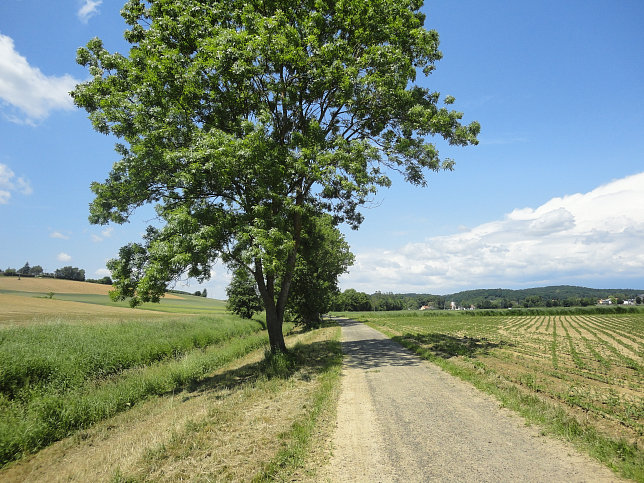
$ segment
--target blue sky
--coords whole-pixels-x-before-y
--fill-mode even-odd
[[[428,188],[413,188],[394,176],[392,188],[381,191],[364,211],[366,219],[359,232],[342,227],[357,259],[349,274],[342,277],[341,288],[444,294],[472,288],[514,288],[558,284],[619,288],[644,288],[644,28],[644,3],[639,0],[506,2],[450,1],[426,2],[427,27],[439,31],[443,56],[434,74],[420,83],[456,99],[455,108],[465,113],[464,120],[482,123],[479,146],[453,149],[438,142],[442,154],[456,159],[455,171],[430,175]],[[54,3],[35,0],[1,0],[0,5],[0,268],[19,268],[27,261],[52,271],[68,264],[85,269],[88,277],[104,276],[106,260],[115,256],[120,246],[139,238],[152,214],[144,209],[127,225],[91,226],[87,220],[91,181],[103,181],[117,157],[113,150],[114,139],[93,132],[85,112],[73,107],[67,92],[88,73],[75,63],[75,50],[98,35],[109,50],[127,53],[119,0],[62,0]],[[193,291],[205,287],[211,296],[224,298],[228,277],[224,268],[216,265],[213,279],[201,286],[192,281],[180,281],[176,288]]]

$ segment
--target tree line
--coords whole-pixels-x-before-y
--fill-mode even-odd
[[[52,278],[77,281],[84,281],[109,285],[112,285],[112,281],[111,277],[107,276],[97,279],[86,279],[85,274],[85,270],[77,267],[67,266],[57,269],[53,273],[45,272],[41,265],[30,266],[29,262],[26,262],[24,266],[19,269],[11,268],[7,268],[4,270],[0,270],[0,274],[5,276],[28,277],[35,277]]]
[[[459,306],[468,307],[472,305],[478,308],[491,309],[545,307],[583,307],[596,305],[600,299],[610,299],[613,304],[621,305],[625,300],[634,300],[641,304],[641,296],[644,290],[626,289],[596,289],[578,286],[560,285],[515,290],[509,289],[481,289],[464,291],[445,296]],[[636,301],[640,295],[640,302]]]
[[[330,305],[331,311],[388,311],[430,309],[438,310],[451,309],[454,302],[454,308],[471,309],[547,308],[590,307],[597,305],[600,299],[610,300],[612,305],[621,305],[626,300],[632,300],[639,305],[644,302],[642,290],[602,289],[591,289],[583,287],[555,286],[519,290],[489,289],[466,291],[448,295],[414,294],[400,294],[376,292],[369,294],[351,289],[336,293]]]

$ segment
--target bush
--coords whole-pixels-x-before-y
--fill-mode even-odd
[[[86,279],[87,282],[92,283],[110,285],[114,284],[112,280],[109,276],[105,276],[100,279]]]
[[[85,270],[76,267],[66,266],[62,268],[55,271],[55,277],[60,279],[64,279],[78,281],[85,281]]]

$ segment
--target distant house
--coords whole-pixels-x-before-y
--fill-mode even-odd
[[[426,305],[422,305],[420,309],[421,311],[425,310],[429,310],[433,309],[433,306]]]
[[[609,299],[600,299],[598,303],[601,305],[611,305],[612,303],[613,302]]]

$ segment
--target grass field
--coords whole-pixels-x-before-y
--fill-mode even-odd
[[[344,314],[352,318],[366,322],[456,375],[495,395],[507,406],[520,412],[530,421],[542,425],[543,431],[563,436],[629,478],[644,482],[644,314],[598,315],[475,317],[463,316],[440,316],[401,312]]]
[[[232,481],[277,481],[313,479],[317,468],[323,465],[330,451],[329,443],[340,380],[341,358],[338,327],[331,326],[312,331],[287,336],[287,345],[292,349],[289,357],[265,358],[265,331],[186,353],[184,357],[126,371],[115,377],[96,380],[79,392],[71,391],[61,405],[54,405],[49,416],[57,426],[76,420],[69,416],[92,414],[93,402],[111,400],[132,388],[152,388],[152,393],[93,423],[69,431],[69,436],[38,451],[28,450],[0,470],[0,481],[152,481],[165,480]],[[0,433],[21,436],[28,426],[0,429]],[[67,406],[80,407],[81,411],[67,410]]]
[[[165,312],[125,308],[109,302],[105,286],[73,282],[26,279],[0,282],[0,481],[89,481],[139,481],[160,479],[279,480],[295,475],[314,475],[317,465],[329,452],[328,443],[339,385],[341,361],[338,326],[286,336],[292,352],[286,357],[266,357],[267,336],[262,318],[246,321],[225,313],[223,302],[199,297],[172,294],[160,303]],[[285,334],[293,333],[292,323],[284,325]],[[52,299],[45,290],[55,292]]]

